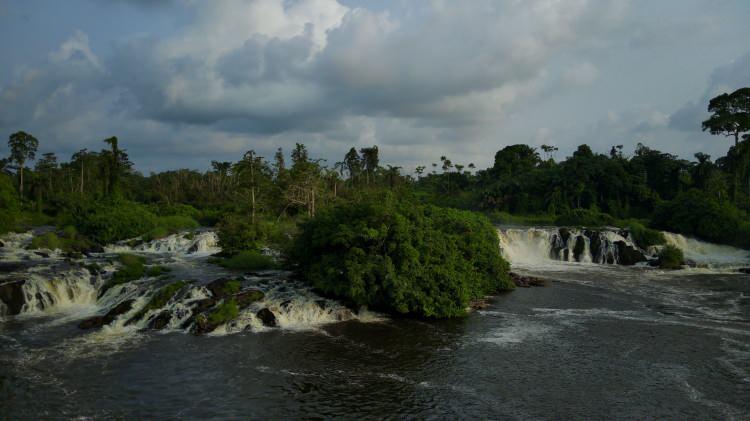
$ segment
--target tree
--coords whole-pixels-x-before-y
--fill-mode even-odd
[[[109,168],[109,182],[108,191],[110,195],[114,196],[118,192],[119,176],[120,151],[118,147],[118,138],[114,136],[103,140],[103,141],[111,146],[111,154]]]
[[[750,132],[750,87],[746,87],[737,90],[730,94],[725,93],[710,100],[708,110],[712,114],[709,119],[702,122],[702,131],[708,131],[713,135],[723,135],[728,137],[733,136],[735,140],[735,146],[739,143],[740,134]]]
[[[369,185],[370,180],[379,167],[379,158],[378,147],[375,145],[369,148],[361,148],[360,152],[362,155],[362,168],[365,173],[366,179],[366,184]]]
[[[32,135],[22,131],[20,131],[10,135],[8,143],[11,153],[11,159],[18,164],[19,169],[20,187],[19,185],[20,195],[23,196],[24,184],[24,179],[23,172],[26,160],[33,160],[38,147],[38,140]]]

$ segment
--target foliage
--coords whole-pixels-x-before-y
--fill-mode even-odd
[[[725,93],[711,99],[709,103],[708,111],[712,113],[709,119],[702,123],[702,127],[704,131],[708,130],[711,134],[718,135],[732,136],[735,140],[735,144],[739,143],[740,134],[750,132],[750,88],[741,88],[729,94]]]
[[[628,230],[635,244],[644,249],[645,249],[651,246],[666,244],[666,240],[664,236],[660,231],[648,228],[638,222],[632,221],[628,225]]]
[[[277,267],[276,262],[269,256],[264,255],[254,250],[249,250],[245,251],[242,251],[230,257],[217,257],[209,259],[209,262],[220,265],[225,268],[234,270],[251,271],[273,269]]]
[[[737,208],[727,201],[719,201],[704,194],[698,190],[691,190],[678,196],[674,200],[661,204],[655,211],[652,222],[655,227],[669,231],[697,237],[710,242],[730,244],[742,247],[750,247],[750,221],[747,214]]]
[[[330,208],[303,224],[295,245],[294,257],[305,280],[326,294],[345,299],[357,306],[366,305],[379,310],[400,314],[430,317],[447,317],[464,315],[470,300],[501,290],[514,288],[508,277],[508,265],[500,256],[496,231],[486,218],[469,212],[420,205],[407,200],[397,201],[392,194],[371,196]]]
[[[572,209],[555,218],[555,224],[561,226],[577,226],[594,227],[611,226],[615,224],[614,218],[608,214],[599,212],[595,210],[585,209]]]
[[[112,286],[117,285],[139,279],[146,275],[145,260],[143,257],[131,254],[120,254],[117,259],[121,263],[122,267],[116,271],[105,289],[107,289]]]
[[[684,263],[684,256],[682,250],[672,245],[665,245],[660,251],[658,256],[659,262],[659,267],[663,269],[679,269]]]
[[[160,289],[153,295],[148,304],[144,307],[143,312],[151,310],[155,310],[161,308],[178,292],[189,283],[185,281],[178,281],[170,284]]]
[[[249,217],[241,215],[232,214],[227,216],[218,224],[218,230],[219,244],[225,254],[230,255],[238,253],[242,251],[260,250],[263,245],[268,234],[267,225],[259,221],[252,223]]]
[[[85,209],[76,216],[76,225],[81,232],[98,242],[105,244],[136,237],[146,233],[157,226],[158,220],[145,206],[138,203],[122,200],[113,200],[95,204]]]

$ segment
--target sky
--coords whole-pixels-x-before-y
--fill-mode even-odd
[[[40,141],[39,153],[54,152],[63,160],[82,148],[97,150],[105,147],[102,139],[115,135],[142,173],[179,168],[208,169],[211,160],[236,161],[250,148],[270,159],[279,146],[288,153],[298,141],[305,144],[313,157],[324,158],[332,166],[352,147],[379,146],[381,163],[401,166],[408,173],[445,155],[455,163],[491,166],[496,150],[516,143],[557,145],[556,159],[563,159],[584,142],[601,154],[618,144],[630,155],[638,142],[689,159],[699,150],[717,158],[725,154],[733,140],[700,131],[710,97],[750,85],[750,2],[743,0],[473,0],[469,2],[440,0],[248,0],[244,1],[150,0],[6,0],[0,1],[0,132],[5,136],[24,129]],[[6,144],[1,142],[0,157],[9,154]]]

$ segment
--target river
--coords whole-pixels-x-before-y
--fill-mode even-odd
[[[0,284],[21,277],[28,279],[26,288],[57,289],[49,304],[26,308],[17,316],[5,316],[0,323],[0,418],[16,419],[125,418],[129,419],[324,418],[367,419],[383,418],[604,419],[749,419],[750,413],[750,277],[735,270],[750,263],[748,252],[675,237],[688,256],[701,261],[699,267],[669,272],[647,267],[606,264],[552,260],[540,233],[531,229],[500,229],[501,247],[517,272],[550,280],[548,288],[520,288],[492,299],[489,306],[460,319],[428,321],[389,318],[369,311],[351,313],[335,302],[322,299],[281,271],[248,275],[244,282],[267,293],[241,323],[225,326],[210,335],[196,336],[172,323],[160,331],[116,321],[100,329],[83,330],[76,327],[81,320],[105,312],[126,295],[141,297],[153,280],[99,296],[102,278],[53,254],[47,258],[22,249],[30,237],[17,234],[0,249],[0,263],[5,264]],[[172,269],[172,276],[204,282],[229,274],[205,261],[216,250],[210,232],[195,239],[179,236],[134,250]],[[266,327],[252,315],[261,306],[276,313],[277,327]],[[200,290],[197,286],[171,308],[192,303]],[[89,259],[100,263],[107,274],[107,254]]]

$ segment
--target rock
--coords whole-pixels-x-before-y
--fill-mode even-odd
[[[472,310],[480,310],[485,308],[489,306],[489,304],[487,300],[483,298],[479,298],[481,299],[475,299],[470,301],[469,306]]]
[[[637,263],[644,262],[648,260],[643,253],[643,252],[635,248],[621,240],[614,242],[618,250],[618,264],[623,265],[634,265]]]
[[[336,312],[336,320],[339,321],[345,321],[350,320],[354,318],[354,314],[351,310],[347,308],[343,308]]]
[[[4,242],[0,240],[0,248],[5,247],[5,246]]]
[[[172,314],[168,311],[163,311],[149,321],[147,325],[148,329],[160,330],[167,326],[171,319]]]
[[[19,271],[30,265],[28,263],[18,262],[0,262],[0,273],[9,273]]]
[[[559,230],[558,231],[563,243],[567,244],[569,238],[571,234],[568,228],[562,227],[564,228],[559,228]]]
[[[262,322],[264,326],[269,327],[277,327],[277,321],[275,315],[267,308],[263,308],[255,314]]]
[[[579,262],[583,260],[583,254],[585,250],[585,240],[584,236],[577,236],[573,251],[574,259]]]
[[[80,251],[84,254],[84,255],[89,256],[92,254],[99,253],[104,253],[104,250],[102,246],[98,244],[91,244],[90,246]]]
[[[50,257],[50,253],[45,251],[41,251],[37,250],[38,251],[34,251],[34,255],[35,254],[43,258],[48,258]]]
[[[601,239],[600,232],[596,231],[586,231],[585,235],[589,238],[589,247],[593,262],[600,256],[602,248],[602,243]]]
[[[737,270],[741,273],[747,274],[750,274],[750,268],[741,268]]]
[[[201,312],[209,309],[215,306],[216,304],[216,300],[212,298],[207,298],[201,300],[195,301],[195,305],[194,310],[197,312]]]
[[[136,299],[131,299],[122,302],[113,308],[103,316],[95,316],[79,323],[78,327],[82,329],[88,329],[101,327],[110,323],[115,320],[118,316],[128,312],[132,309],[132,306]],[[133,322],[132,318],[128,323]]]
[[[514,272],[510,272],[511,279],[517,287],[521,287],[525,288],[532,287],[541,287],[548,286],[547,281],[543,279],[530,276],[525,276],[518,274]]]
[[[0,300],[6,305],[6,315],[16,315],[20,313],[25,303],[25,296],[23,292],[23,286],[26,281],[24,280],[17,280],[4,283],[5,284],[0,285]]]
[[[251,290],[244,291],[234,295],[233,296],[237,304],[239,309],[241,310],[247,307],[251,304],[255,302],[259,301],[263,299],[265,295],[262,291],[255,289],[249,289]]]
[[[206,288],[212,293],[213,297],[218,299],[226,297],[232,294],[232,292],[228,291],[227,284],[233,281],[239,280],[235,278],[220,278],[213,281],[206,285]]]

